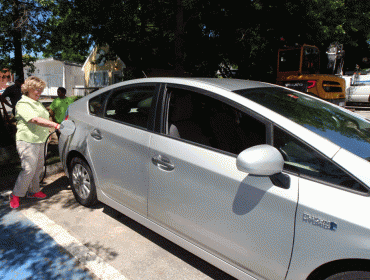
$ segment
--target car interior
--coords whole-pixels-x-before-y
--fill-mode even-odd
[[[153,89],[144,89],[139,91],[124,91],[115,93],[109,100],[107,106],[106,113],[106,117],[123,122],[146,128],[147,124],[153,96]]]
[[[168,123],[167,134],[173,137],[180,138],[215,148],[224,151],[235,154],[239,153],[245,149],[260,144],[266,144],[266,128],[264,124],[243,112],[221,101],[208,96],[177,88],[175,89],[169,89],[170,97],[168,115]]]

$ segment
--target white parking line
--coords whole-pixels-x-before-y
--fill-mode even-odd
[[[60,245],[72,255],[91,272],[97,276],[100,280],[129,280],[127,278],[97,255],[72,236],[62,227],[51,220],[45,215],[34,209],[30,208],[31,209],[24,209],[20,210],[21,213],[54,239],[56,243]],[[2,192],[0,195],[6,197],[10,192]],[[8,204],[8,202],[4,202],[1,204]]]
[[[65,229],[58,225],[43,214],[34,209],[33,208],[21,210],[21,213],[38,226],[45,232],[51,236],[56,242],[64,248],[70,253],[82,264],[98,277],[103,280],[111,280],[115,279],[124,280],[129,280],[120,273],[120,272],[108,264],[101,258],[68,233]]]

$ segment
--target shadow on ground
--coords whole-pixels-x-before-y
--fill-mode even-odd
[[[208,276],[213,279],[231,280],[235,280],[237,279],[217,268],[200,258],[186,250],[158,234],[123,214],[108,206],[104,205],[103,212],[110,216],[139,234],[185,262]]]
[[[56,203],[59,207],[65,209],[74,210],[83,207],[75,199],[73,195],[63,195],[67,192],[72,192],[69,184],[69,180],[67,176],[63,175],[65,173],[61,173],[59,177],[55,180],[46,179],[46,182],[49,182],[42,187],[42,191],[47,195],[47,198],[43,200],[38,200],[26,198],[20,198],[20,209],[27,209],[32,207],[40,212],[45,212],[50,209],[55,207]],[[104,204],[98,203],[92,207],[86,209],[93,211],[104,207]]]
[[[92,275],[80,266],[73,256],[72,256],[60,246],[47,234],[27,219],[17,210],[10,210],[9,205],[4,206],[4,201],[0,201],[0,233],[1,237],[0,242],[0,274],[7,279],[24,279],[31,280],[48,279],[52,280],[57,279],[76,279],[80,280],[95,279]]]

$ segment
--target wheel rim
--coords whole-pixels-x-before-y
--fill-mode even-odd
[[[91,182],[89,174],[85,167],[84,167],[80,164],[76,164],[73,169],[72,173],[72,177],[73,187],[80,198],[85,199],[88,197],[91,191]]]

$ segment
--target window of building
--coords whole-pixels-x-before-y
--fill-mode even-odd
[[[89,87],[103,87],[109,85],[109,76],[108,71],[96,71],[90,73],[89,82]]]
[[[116,71],[118,72],[113,72],[112,77],[113,80],[112,81],[113,84],[118,83],[122,81],[123,76],[121,71]]]

